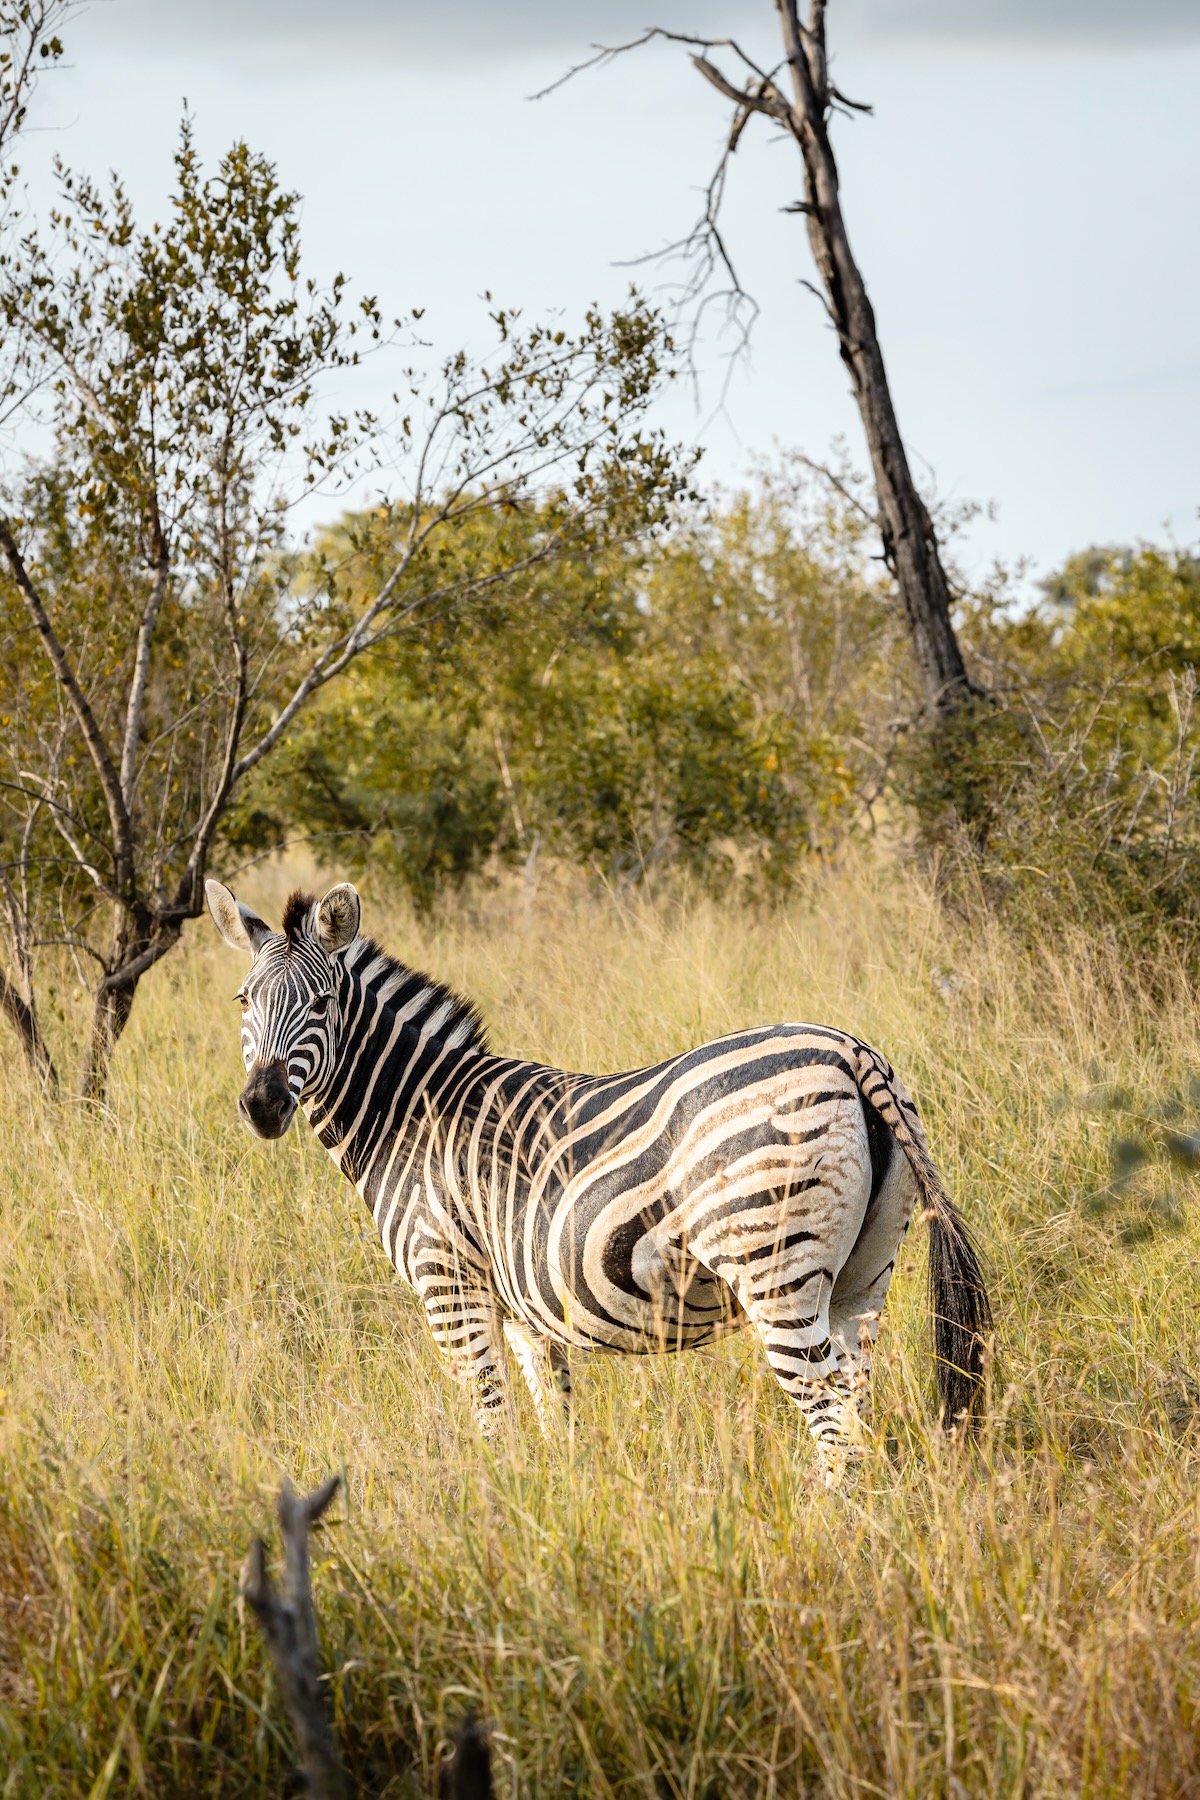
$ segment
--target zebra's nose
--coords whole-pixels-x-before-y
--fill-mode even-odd
[[[238,1102],[240,1111],[252,1130],[262,1138],[273,1139],[282,1136],[290,1125],[296,1106],[288,1081],[286,1067],[280,1060],[267,1063],[254,1063]]]

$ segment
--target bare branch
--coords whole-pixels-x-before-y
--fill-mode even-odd
[[[131,896],[134,880],[132,830],[118,774],[107,745],[38,592],[29,575],[6,516],[0,515],[0,543],[13,577],[54,670],[55,676],[72,710],[95,767],[107,802],[114,843],[117,885],[123,896]]]
[[[533,102],[547,97],[555,92],[576,76],[593,68],[604,66],[618,56],[641,47],[658,37],[666,35],[658,28],[648,28],[636,39],[617,46],[593,45],[594,55],[570,67],[559,77],[544,88],[527,97]]]
[[[793,459],[817,474],[838,492],[847,503],[869,524],[875,529],[879,529],[879,517],[865,506],[839,476],[834,473],[828,466],[797,451],[792,451]]]
[[[775,82],[776,70],[762,69],[734,38],[707,38],[653,27],[634,40],[615,46],[595,46],[597,52],[531,98],[542,98],[578,74],[659,40],[693,49],[693,66],[736,108],[722,155],[705,191],[705,206],[700,218],[687,235],[647,255],[617,265],[633,267],[649,262],[690,261],[693,271],[677,291],[677,318],[691,312],[685,355],[694,385],[698,386],[696,349],[703,320],[713,305],[724,305],[727,323],[739,326],[729,358],[726,386],[738,356],[747,348],[760,307],[740,281],[719,223],[730,156],[735,154],[749,119],[757,113],[773,117],[794,131],[789,104]],[[729,51],[752,79],[746,87],[739,87],[709,58],[709,51]],[[711,287],[714,275],[725,276],[729,285],[716,291]],[[724,386],[718,406],[724,402]]]
[[[639,49],[656,40],[679,44],[703,51],[725,49],[731,51],[750,72],[762,79],[767,79],[764,72],[741,48],[737,41],[731,37],[711,38],[671,31],[661,27],[650,27],[636,38],[615,46],[593,45],[594,55],[569,68],[551,84],[528,97],[535,101],[547,97],[578,75],[594,68],[605,66],[620,56]]]
[[[165,911],[161,916],[160,929],[147,948],[109,973],[100,984],[97,993],[111,995],[127,993],[134,989],[142,976],[173,948],[180,934],[180,921]]]
[[[272,725],[248,751],[239,758],[232,771],[232,780],[237,782],[272,750],[314,691],[346,668],[363,647],[373,622],[389,604],[397,586],[412,559],[413,551],[410,547],[353,628],[321,653],[302,679]]]
[[[126,807],[131,812],[133,808],[138,750],[146,690],[149,677],[154,635],[166,591],[170,565],[168,549],[156,516],[155,523],[156,544],[153,581],[139,625],[135,651],[134,666],[127,705],[120,773],[120,784]]]
[[[75,936],[50,936],[33,939],[34,947],[62,947],[89,956],[103,968],[105,967],[104,959],[98,951],[85,940]]]
[[[791,113],[786,100],[769,77],[762,78],[744,90],[737,88],[706,56],[692,56],[693,66],[726,98],[745,113],[760,112],[787,122]],[[730,147],[734,148],[742,127],[735,119],[735,127],[731,135]]]
[[[276,1592],[267,1570],[265,1548],[261,1539],[254,1539],[242,1571],[241,1590],[264,1631],[279,1691],[294,1731],[309,1792],[319,1800],[344,1800],[349,1787],[337,1750],[323,1689],[315,1612],[312,1599],[307,1535],[329,1506],[340,1483],[336,1473],[308,1496],[298,1496],[285,1476],[276,1505],[285,1555],[282,1595]]]
[[[859,102],[851,99],[839,90],[834,84],[830,83],[828,89],[830,97],[843,107],[852,111],[870,116],[874,116],[874,107],[869,103]]]
[[[801,277],[798,284],[817,299],[831,324],[837,329],[838,319],[825,294],[812,282],[806,278]],[[819,217],[818,208],[808,204],[801,206],[797,204],[793,210],[804,213],[811,218]]]
[[[84,832],[98,843],[103,843],[92,830],[76,817],[72,810],[53,799],[45,790],[24,786],[23,782],[43,780],[43,778],[28,772],[20,772],[22,776],[21,782],[10,782],[0,779],[0,790],[18,793],[59,814],[68,820],[75,828]]]

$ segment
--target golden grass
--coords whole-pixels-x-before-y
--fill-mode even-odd
[[[789,1017],[844,1023],[886,1050],[920,1099],[935,1152],[986,1253],[1003,1351],[978,1448],[948,1455],[932,1438],[923,1245],[909,1244],[884,1320],[867,1457],[843,1497],[824,1492],[796,1420],[748,1338],[709,1354],[577,1366],[578,1429],[572,1448],[544,1447],[522,1394],[507,1441],[487,1449],[353,1194],[302,1130],[275,1147],[255,1143],[237,1123],[237,962],[204,923],[143,988],[102,1117],[46,1106],[6,1050],[6,1100],[0,1129],[0,1795],[277,1794],[290,1748],[260,1642],[237,1597],[237,1567],[284,1471],[305,1484],[340,1466],[349,1490],[317,1545],[316,1590],[346,1756],[365,1792],[415,1796],[428,1782],[440,1734],[471,1703],[498,1723],[500,1790],[514,1796],[1169,1796],[1200,1793],[1195,1178],[1188,1171],[1200,1037],[1186,984],[1160,969],[1152,992],[1082,940],[1019,958],[998,936],[952,928],[919,883],[855,870],[824,876],[782,910],[540,899],[530,910],[502,895],[432,926],[369,906],[367,922],[393,949],[479,997],[498,1046],[578,1067],[632,1066],[738,1025]],[[246,897],[278,908],[281,879],[264,876]]]

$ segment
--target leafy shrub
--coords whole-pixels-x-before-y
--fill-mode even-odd
[[[889,667],[897,626],[850,507],[798,509],[796,487],[767,486],[757,500],[737,499],[723,512],[683,520],[669,542],[645,552],[560,560],[531,574],[517,601],[494,602],[483,589],[476,604],[366,656],[336,695],[323,702],[250,793],[229,834],[230,846],[255,849],[305,831],[336,838],[339,863],[384,862],[420,904],[429,904],[442,885],[504,861],[524,862],[540,848],[612,881],[683,868],[711,886],[741,874],[778,885],[805,853],[836,838],[884,760],[867,717],[869,681]],[[477,559],[512,565],[546,524],[537,514],[519,514],[468,527],[493,533]],[[314,569],[338,568],[342,589],[359,577],[352,551],[363,526],[352,518],[317,546]]]
[[[1194,660],[1200,652],[1200,562],[1189,555],[1148,548],[1136,552],[1094,551],[1077,558],[1047,584],[1040,606],[1019,615],[986,600],[976,604],[966,624],[976,666],[989,684],[990,696],[907,749],[897,786],[916,814],[922,845],[939,853],[946,882],[961,902],[975,896],[1029,939],[1053,927],[1090,926],[1110,933],[1129,955],[1152,954],[1168,943],[1192,953],[1200,942],[1200,787],[1197,780],[1200,720]]]

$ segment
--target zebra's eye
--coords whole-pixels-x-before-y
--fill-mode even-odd
[[[332,996],[327,993],[315,995],[310,1004],[310,1011],[317,1016],[323,1016],[327,1011]]]
[[[233,997],[239,1002],[243,1013],[248,1010],[250,1004],[248,998],[245,993],[240,992]]]

